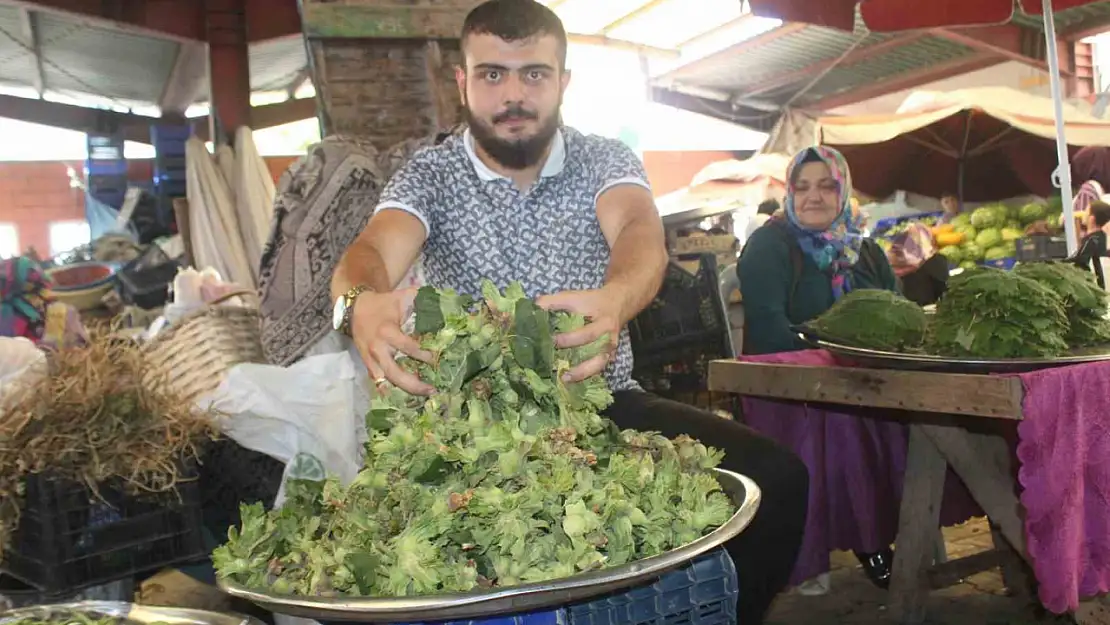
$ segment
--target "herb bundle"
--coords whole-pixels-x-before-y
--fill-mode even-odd
[[[1071,331],[1065,301],[1061,295],[1037,281],[1014,272],[983,268],[971,270],[952,278],[931,322],[926,342],[926,350],[943,356],[988,358],[993,359],[1035,357],[1051,358],[1069,350],[1067,339]]]
[[[291,595],[401,596],[463,591],[555,579],[658,554],[692,541],[726,522],[736,509],[709,470],[720,462],[721,454],[684,435],[672,440],[651,432],[621,431],[598,413],[613,401],[604,379],[598,376],[576,384],[563,383],[561,373],[595,354],[606,339],[578,349],[555,349],[552,335],[584,326],[583,317],[539,309],[515,283],[502,293],[486,281],[480,305],[452,292],[422,288],[416,302],[416,329],[423,347],[436,355],[433,365],[403,359],[403,365],[436,387],[436,394],[422,399],[393,388],[374,399],[366,421],[370,435],[363,469],[347,487],[332,477],[320,482],[290,480],[284,507],[266,513],[260,504],[242,507],[242,526],[229,531],[228,542],[212,554],[218,575],[252,589]]]
[[[828,311],[804,325],[823,337],[848,346],[886,351],[905,351],[919,348],[924,340],[928,317],[920,306],[894,292],[876,289],[858,289],[845,294]]]
[[[1041,262],[1018,265],[1014,270],[1016,274],[1035,280],[1057,293],[1063,298],[1070,326],[1067,341],[1071,347],[1089,347],[1110,343],[1110,322],[1106,319],[1108,299],[1108,293],[1097,284],[1092,273],[1068,263],[1053,263]]]

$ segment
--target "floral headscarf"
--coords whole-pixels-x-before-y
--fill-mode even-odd
[[[29,257],[17,257],[6,260],[0,260],[0,336],[23,337],[35,341],[40,340],[45,324],[45,308],[52,299],[49,290],[51,282],[36,262]]]
[[[787,171],[788,186],[784,206],[787,226],[794,235],[803,253],[810,257],[820,269],[830,273],[834,298],[838,299],[853,288],[850,282],[851,270],[858,260],[863,238],[861,232],[862,213],[851,210],[852,183],[849,168],[843,155],[835,149],[824,146],[814,146],[801,151],[792,160]],[[840,209],[835,219],[828,228],[818,231],[803,226],[797,216],[795,204],[795,178],[798,168],[816,159],[827,165],[833,179],[837,182]]]

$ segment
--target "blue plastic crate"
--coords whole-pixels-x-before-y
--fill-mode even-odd
[[[734,625],[736,621],[736,604],[738,593],[736,568],[725,550],[718,549],[696,560],[686,567],[667,573],[651,584],[608,595],[586,602],[551,610],[478,619],[431,623],[397,623],[393,625]],[[342,625],[338,622],[321,621],[322,625]]]
[[[189,139],[192,133],[191,125],[187,124],[178,124],[176,125],[151,125],[150,130],[150,136],[152,144],[156,146],[162,143],[178,143],[182,144]]]
[[[1008,258],[997,259],[988,261],[984,261],[980,263],[983,266],[1006,270],[1012,270],[1018,261],[1016,257],[1006,257]]]
[[[128,164],[126,160],[94,160],[90,159],[85,161],[85,170],[86,176],[122,176],[126,177],[128,169]]]

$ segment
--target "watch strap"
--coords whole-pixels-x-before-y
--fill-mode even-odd
[[[366,285],[356,285],[343,294],[344,304],[344,309],[343,318],[340,324],[339,332],[349,337],[351,336],[350,320],[356,300],[363,293],[368,291],[373,292],[372,288]]]

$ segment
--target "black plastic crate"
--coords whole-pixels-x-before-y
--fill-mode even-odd
[[[41,474],[27,478],[21,519],[10,545],[4,552],[3,571],[11,577],[49,594],[68,593],[113,581],[141,576],[178,563],[200,559],[206,555],[201,527],[200,493],[195,480],[195,467],[191,466],[184,473],[187,479],[170,492],[138,495],[128,494],[119,480],[101,483],[94,492],[85,484]]]
[[[711,254],[691,254],[678,257],[683,261],[698,260],[697,273],[691,273],[676,263],[670,263],[662,286],[652,304],[638,315],[629,325],[634,361],[633,378],[647,390],[665,396],[673,396],[680,393],[694,393],[706,390],[709,361],[731,357],[731,344],[724,305],[720,298],[716,257]]]
[[[156,245],[151,245],[144,254],[125,265],[117,274],[117,288],[123,302],[147,310],[164,306],[169,299],[169,288],[176,275],[179,267],[177,262],[171,259]]]
[[[1026,262],[1063,259],[1068,257],[1066,241],[1064,238],[1059,238],[1046,235],[1033,235],[1016,240],[1016,257],[1019,262]]]
[[[211,534],[222,543],[226,538],[228,527],[240,525],[240,503],[262,503],[266,509],[272,508],[280,487],[285,467],[284,463],[263,453],[245,448],[233,440],[225,438],[207,443],[202,453],[199,483],[201,492],[204,524]]]

